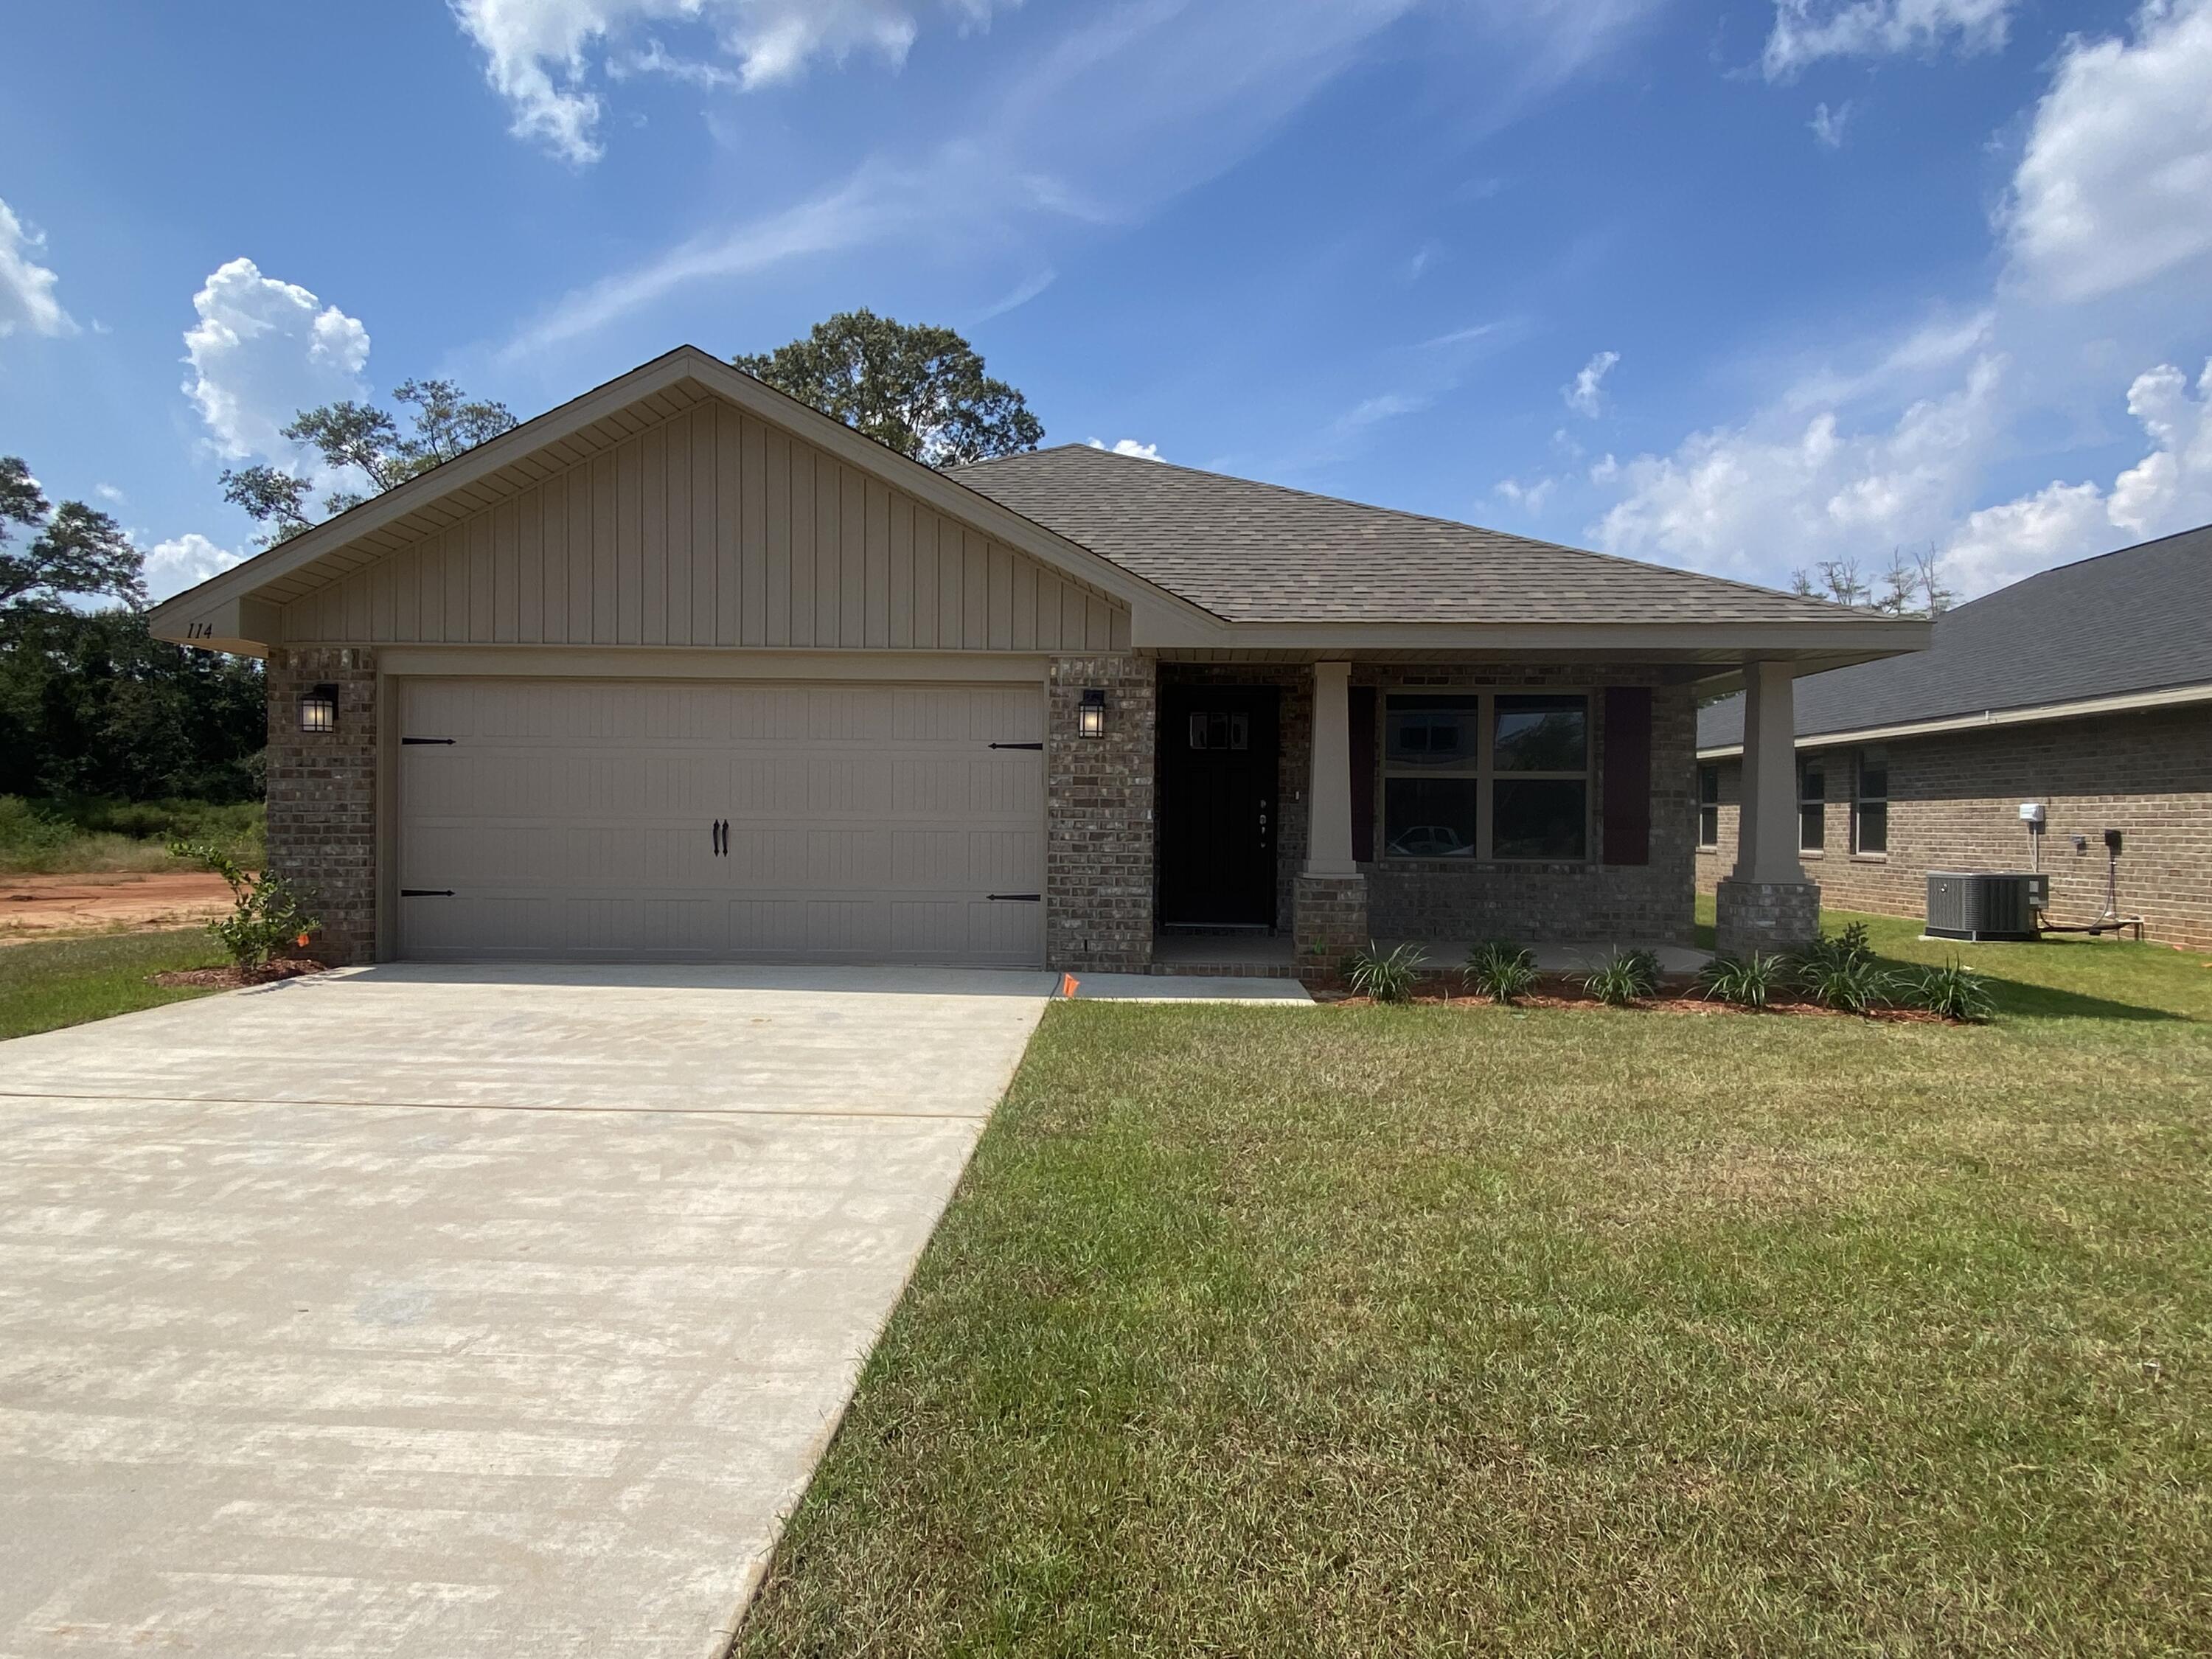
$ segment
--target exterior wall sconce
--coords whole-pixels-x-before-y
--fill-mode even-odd
[[[1078,732],[1081,738],[1092,739],[1102,738],[1105,731],[1106,693],[1102,688],[1089,688],[1083,692],[1078,712]]]
[[[337,727],[338,688],[335,684],[319,684],[301,694],[299,707],[299,726],[302,732],[332,732]]]

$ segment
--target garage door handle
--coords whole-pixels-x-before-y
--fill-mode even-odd
[[[454,896],[454,890],[437,890],[408,889],[404,888],[399,891],[402,897],[415,896]]]
[[[717,819],[710,822],[710,844],[714,856],[727,856],[727,821]]]
[[[1013,893],[992,893],[986,896],[991,902],[1041,902],[1042,894],[1030,893],[1025,894]]]

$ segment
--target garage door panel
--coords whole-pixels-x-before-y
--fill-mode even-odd
[[[1039,965],[1044,953],[1042,904],[989,901],[989,893],[1036,894],[1043,884],[1043,763],[1038,750],[990,750],[988,744],[1042,741],[1042,696],[1034,687],[410,681],[401,696],[404,734],[453,738],[398,751],[400,884],[455,895],[401,901],[401,953],[416,957],[962,962]],[[728,823],[727,855],[716,855],[709,825]]]

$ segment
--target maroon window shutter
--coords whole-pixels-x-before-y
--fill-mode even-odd
[[[1376,692],[1374,687],[1348,687],[1349,750],[1352,854],[1355,861],[1367,862],[1373,859],[1376,764]]]
[[[1602,847],[1605,864],[1637,866],[1649,863],[1651,785],[1651,691],[1647,688],[1609,688],[1605,694],[1603,709]]]

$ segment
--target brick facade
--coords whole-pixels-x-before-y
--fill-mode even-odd
[[[1586,690],[1592,693],[1593,860],[1583,864],[1473,863],[1462,860],[1405,860],[1380,856],[1368,866],[1370,921],[1376,938],[1458,941],[1503,937],[1523,943],[1690,943],[1692,924],[1695,707],[1689,685],[1665,683],[1655,670],[1561,665],[1474,669],[1353,665],[1352,684],[1378,687],[1377,720],[1389,690]],[[1604,763],[1603,690],[1620,684],[1652,688],[1650,835],[1647,864],[1608,866],[1602,863],[1602,817],[1595,808]],[[1377,736],[1378,775],[1373,782],[1377,854],[1382,853],[1382,743]]]
[[[322,925],[313,951],[332,966],[374,962],[376,950],[376,789],[378,721],[374,653],[365,647],[272,649],[267,661],[268,731],[267,793],[268,869],[292,884]],[[338,688],[338,711],[335,732],[301,732],[298,705],[301,694],[323,683]]]
[[[1824,850],[1802,855],[1808,875],[1823,888],[1823,902],[1835,908],[1911,916],[1924,915],[1926,873],[1932,869],[2027,869],[2032,847],[2017,811],[2022,801],[2040,801],[2047,813],[2040,862],[2052,878],[2052,920],[2086,921],[2104,908],[2106,867],[2103,831],[2117,827],[2126,839],[2119,869],[2119,908],[2146,917],[2146,936],[2194,948],[2212,947],[2212,709],[2199,706],[1935,735],[1888,743],[1888,853],[1881,858],[1852,853],[1851,818],[1857,750],[1848,745],[1800,753],[1825,760]],[[1741,762],[1720,762],[1719,845],[1697,855],[1698,889],[1711,892],[1735,864]]]
[[[1059,969],[1142,972],[1150,965],[1154,915],[1154,818],[1157,707],[1156,664],[1148,657],[1120,655],[1054,658],[1048,686],[1048,963]],[[1084,690],[1096,686],[1107,693],[1105,734],[1093,740],[1078,735],[1078,712]]]

